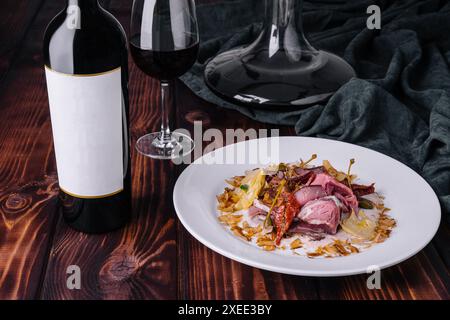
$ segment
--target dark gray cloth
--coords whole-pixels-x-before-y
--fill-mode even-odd
[[[231,104],[215,96],[204,84],[203,73],[205,62],[218,53],[241,44],[249,43],[259,32],[264,13],[264,0],[230,0],[210,5],[198,5],[198,15],[202,40],[199,61],[182,79],[197,95],[219,106],[237,110],[247,116],[262,122],[294,126],[299,135],[320,137],[346,141],[371,148],[396,158],[420,173],[432,186],[438,195],[444,212],[450,221],[450,1],[429,0],[379,1],[362,0],[358,1],[321,0],[304,3],[304,25],[310,41],[316,48],[327,50],[342,56],[354,67],[358,75],[336,93],[327,103],[298,111],[284,112],[253,110]],[[372,4],[379,4],[382,10],[382,24],[380,31],[366,29],[367,7]]]

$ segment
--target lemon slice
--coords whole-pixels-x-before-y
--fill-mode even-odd
[[[260,191],[265,183],[265,175],[263,169],[258,169],[248,173],[243,179],[241,183],[241,187],[238,189],[236,189],[236,195],[239,199],[235,205],[235,209],[238,210],[248,209],[253,203],[256,198],[257,198]]]
[[[356,216],[354,212],[344,221],[341,224],[342,229],[346,232],[352,235],[365,240],[369,240],[373,238],[375,234],[376,223],[365,215],[363,211],[359,211],[359,217]]]

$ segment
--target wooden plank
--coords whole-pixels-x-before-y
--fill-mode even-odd
[[[442,262],[433,252],[434,248],[430,244],[427,248],[412,258],[396,266],[381,271],[381,288],[372,290],[367,289],[367,281],[368,275],[364,275],[336,278],[323,278],[319,279],[319,293],[321,299],[330,299],[334,300],[339,299],[347,300],[362,299],[382,299],[403,300],[432,299],[443,299],[448,300],[450,297],[449,292],[449,277],[448,270],[442,270]]]
[[[98,236],[88,236],[72,231],[60,220],[58,224],[44,282],[41,298],[48,299],[174,299],[176,295],[176,243],[175,221],[172,205],[173,174],[174,170],[172,163],[147,159],[139,154],[132,147],[133,209],[132,221],[127,228],[110,234]],[[130,60],[131,132],[132,146],[142,134],[159,130],[159,87],[156,81],[152,80],[139,71]],[[128,29],[131,2],[115,0],[107,3],[107,7],[122,23]],[[78,265],[81,269],[82,277],[82,289],[72,291],[66,288],[66,268],[71,265]]]
[[[31,299],[35,298],[40,287],[42,274],[45,267],[51,240],[51,232],[54,227],[53,223],[56,209],[56,196],[58,191],[55,176],[43,180],[31,182],[22,186],[13,186],[0,192],[0,214],[1,218],[0,227],[0,299]],[[33,158],[41,160],[44,155],[43,150]]]
[[[17,42],[29,22],[31,11],[36,6],[25,1],[17,1],[17,7],[12,7],[12,1],[7,1],[8,9],[12,12],[5,19],[14,25],[1,29],[6,33],[12,32],[13,28],[18,30],[17,37],[9,38],[11,43],[2,42],[2,50],[12,45],[6,52],[2,52],[2,72],[9,68],[9,63],[14,52],[15,63],[4,78],[0,95],[0,107],[2,115],[2,126],[0,126],[0,282],[0,299],[26,299],[35,298],[41,284],[41,276],[44,271],[55,221],[56,201],[57,189],[51,142],[51,128],[48,119],[48,110],[41,57],[42,35],[46,24],[55,11],[51,5],[46,11],[36,17],[22,45]],[[16,54],[14,48],[18,46],[22,47]],[[16,10],[18,16],[13,16]],[[24,21],[18,17],[23,16]]]
[[[42,4],[43,0],[28,1],[24,0],[3,0],[1,5],[2,9],[0,12],[0,39],[3,39],[0,43],[0,83],[8,71],[21,45],[25,35],[27,32],[35,16]]]

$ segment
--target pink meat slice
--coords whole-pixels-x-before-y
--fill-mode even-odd
[[[328,232],[327,232],[329,228],[325,225],[314,225],[306,223],[302,221],[298,221],[297,223],[293,224],[289,231],[289,233],[293,233],[310,234],[308,235],[317,234],[321,234],[330,233]]]
[[[267,215],[267,212],[262,209],[255,206],[251,206],[248,211],[248,214],[250,218],[253,218],[260,215]]]
[[[327,194],[324,189],[320,186],[307,186],[309,187],[304,187],[295,193],[295,197],[298,203],[302,206],[306,205],[308,202],[314,200],[327,196]]]
[[[311,183],[312,186],[320,186],[324,189],[328,196],[335,195],[339,200],[343,202],[346,207],[348,211],[354,210],[355,213],[358,214],[358,201],[352,190],[347,186],[341,183],[331,176],[325,173],[321,173],[316,175],[315,179]]]
[[[297,217],[302,222],[298,223],[300,227],[309,229],[313,232],[322,232],[330,234],[336,234],[341,216],[341,205],[339,200],[333,196],[326,197],[308,202],[301,210]]]

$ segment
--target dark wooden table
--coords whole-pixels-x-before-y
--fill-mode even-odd
[[[366,286],[366,276],[331,278],[313,278],[286,276],[249,267],[220,256],[207,248],[190,236],[177,219],[172,203],[172,190],[177,177],[183,169],[170,163],[146,159],[133,151],[133,220],[127,228],[107,235],[90,236],[74,232],[65,225],[58,213],[57,200],[58,190],[41,50],[43,33],[46,25],[63,6],[63,0],[1,0],[0,8],[0,298],[5,299],[297,299],[450,299],[449,255],[450,233],[448,226],[443,224],[433,242],[414,257],[382,272],[382,289],[369,291]],[[197,98],[180,83],[177,90],[178,104],[173,116],[174,127],[192,128],[194,120],[202,120],[205,128],[272,128],[248,119],[238,113],[218,108]],[[157,82],[145,76],[130,62],[131,130],[132,144],[144,133],[159,130],[159,91]],[[131,0],[110,0],[103,3],[127,27],[129,23]],[[71,291],[66,288],[66,268],[70,265],[79,265],[82,270],[82,289]],[[293,128],[280,128],[283,135],[294,134]]]

